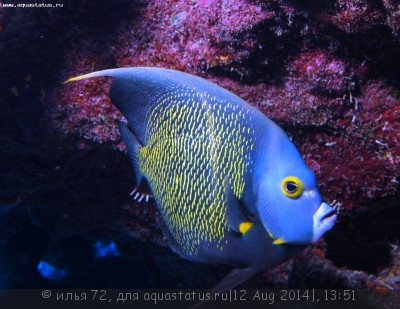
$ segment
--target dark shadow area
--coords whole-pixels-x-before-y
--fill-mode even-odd
[[[400,236],[400,208],[398,202],[398,197],[393,197],[379,202],[387,204],[387,207],[381,208],[378,213],[371,212],[367,214],[361,214],[357,217],[353,218],[341,218],[333,230],[325,236],[327,244],[326,251],[326,257],[332,261],[335,266],[364,271],[371,274],[376,274],[384,268],[389,266],[392,262],[391,250],[392,250],[391,244],[399,242]]]
[[[385,79],[395,87],[399,87],[400,83],[399,73],[400,69],[400,41],[388,26],[380,25],[375,25],[366,31],[347,33],[334,25],[322,20],[319,15],[321,12],[333,14],[338,10],[334,1],[300,1],[295,0],[287,2],[297,8],[290,21],[278,2],[262,2],[260,5],[269,11],[274,11],[274,18],[265,21],[249,31],[237,34],[233,40],[233,47],[238,50],[246,49],[243,45],[250,32],[257,40],[258,46],[252,49],[249,56],[239,62],[226,65],[222,64],[210,69],[215,75],[228,76],[243,83],[252,84],[267,81],[274,84],[281,84],[286,74],[284,68],[289,61],[305,50],[325,51],[342,59],[354,66],[360,65],[368,67],[367,79]],[[380,0],[369,3],[384,15],[384,9]],[[353,94],[358,95],[358,85],[366,81],[353,80],[354,84]],[[335,96],[339,94],[328,93],[328,96]],[[318,92],[323,94],[323,88]]]
[[[57,171],[63,163],[74,159],[73,155],[67,158],[63,157],[69,147],[75,147],[73,139],[69,145],[59,145],[50,121],[48,112],[56,102],[52,101],[48,94],[62,81],[61,71],[64,67],[64,57],[72,42],[84,45],[86,41],[107,42],[112,42],[114,30],[128,17],[132,18],[132,12],[135,8],[131,1],[123,0],[115,1],[111,7],[108,1],[78,1],[68,0],[62,2],[63,8],[43,9],[3,9],[0,18],[1,25],[0,40],[0,109],[0,142],[2,146],[0,152],[0,203],[8,204],[31,202],[33,196],[37,200],[45,185],[49,185],[48,190],[53,190],[52,185],[63,179],[50,179],[57,176]],[[63,192],[53,192],[61,197]],[[24,3],[35,3],[35,1],[27,1]],[[103,61],[115,61],[110,58]]]
[[[243,59],[226,65],[222,64],[214,67],[209,70],[215,75],[226,76],[245,84],[255,84],[261,82],[266,82],[276,84],[281,84],[285,75],[285,65],[288,60],[299,53],[303,38],[298,35],[305,21],[297,20],[297,16],[289,26],[286,15],[279,3],[268,1],[260,4],[260,6],[269,11],[274,12],[274,17],[270,19],[265,20],[251,29],[242,31],[234,35],[229,43],[231,48],[237,51],[244,51],[251,54]],[[253,46],[251,50],[248,49],[247,42],[252,42],[256,40],[257,44]],[[222,49],[227,46],[222,46]]]
[[[40,227],[33,223],[30,217],[30,207],[20,207],[0,216],[2,231],[0,243],[0,288],[23,289],[137,289],[152,289],[207,288],[215,285],[228,270],[228,267],[219,267],[193,263],[179,258],[168,249],[141,242],[134,238],[118,238],[117,247],[120,254],[112,256],[96,257],[93,244],[96,242],[78,233],[74,236],[62,236],[46,228]],[[52,268],[39,271],[38,265],[44,262]],[[57,273],[62,272],[62,276],[58,277]],[[44,278],[53,276],[57,278]]]
[[[0,288],[168,288],[204,288],[214,286],[227,271],[228,267],[215,267],[208,265],[191,263],[178,257],[167,248],[163,248],[151,243],[145,243],[128,235],[128,231],[122,226],[124,215],[123,205],[129,203],[129,191],[134,181],[129,160],[126,155],[105,144],[87,143],[85,150],[74,147],[79,140],[72,137],[61,144],[54,141],[36,139],[37,145],[32,141],[24,143],[12,139],[7,140],[0,157],[2,163],[0,172],[2,176],[0,215]],[[97,240],[112,240],[116,241],[120,256],[108,256],[96,259],[93,252],[93,243]],[[64,277],[57,280],[44,279],[38,271],[38,265],[42,260],[46,260],[57,269],[65,271]],[[141,207],[150,207],[147,203]]]
[[[367,70],[364,81],[355,81],[358,83],[364,82],[370,79],[385,79],[390,84],[395,87],[399,86],[400,80],[399,76],[400,64],[398,60],[400,57],[400,41],[393,36],[391,29],[385,26],[375,27],[371,28],[368,32],[346,34],[345,32],[331,25],[325,27],[324,36],[309,37],[310,47],[329,50],[332,54],[352,63],[362,65],[358,68]]]
[[[112,5],[107,1],[103,0],[97,1],[82,1],[67,0],[61,1],[63,8],[39,9],[4,9],[0,18],[2,29],[0,33],[0,56],[2,60],[0,64],[0,79],[4,82],[2,91],[10,91],[11,86],[19,90],[19,97],[26,99],[25,95],[32,98],[42,96],[42,89],[52,89],[53,85],[60,82],[60,73],[65,54],[72,46],[86,46],[84,47],[111,45],[115,37],[114,32],[127,18],[131,18],[136,7],[131,1],[125,0],[113,1]],[[103,59],[113,63],[113,59]],[[26,3],[35,3],[35,1],[26,1]],[[90,42],[97,42],[91,45]]]

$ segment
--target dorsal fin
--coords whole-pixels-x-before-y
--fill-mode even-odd
[[[140,83],[138,83],[132,80],[119,78],[117,77],[113,82],[111,86],[109,95],[113,103],[121,112],[127,120],[134,135],[141,145],[146,145],[146,115],[150,106],[152,91],[150,90],[144,90]]]
[[[109,95],[113,103],[121,112],[127,120],[134,135],[142,145],[146,145],[146,114],[156,103],[160,95],[167,93],[176,83],[173,77],[184,73],[166,69],[137,67],[139,68],[122,68],[99,71],[68,79],[65,83],[89,78],[107,76],[115,78],[111,86]]]
[[[201,78],[182,72],[169,69],[145,67],[135,67],[133,68],[121,68],[99,71],[71,78],[65,82],[77,81],[89,78],[105,76],[115,77],[110,90],[110,97],[113,103],[122,113],[128,121],[131,129],[141,145],[147,145],[146,134],[146,116],[161,100],[166,95],[176,93],[184,94],[195,93],[207,93],[212,96],[217,97],[221,102],[224,100],[232,103],[245,105],[247,109],[251,107],[238,97],[222,88]]]

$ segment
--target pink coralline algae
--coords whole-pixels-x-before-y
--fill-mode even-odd
[[[305,86],[307,91],[311,92],[316,89],[323,91],[335,91],[339,92],[347,89],[350,85],[346,85],[346,81],[352,79],[352,74],[347,70],[349,70],[343,60],[331,56],[326,53],[320,52],[310,52],[302,54],[288,65],[290,78],[295,79],[297,83],[301,83]]]
[[[368,83],[359,90],[360,96],[354,94],[354,82],[358,73],[357,68],[344,63],[344,61],[321,52],[302,53],[288,65],[288,73],[281,86],[266,86],[261,84],[254,86],[244,86],[225,79],[215,81],[256,105],[270,117],[286,128],[303,155],[307,163],[315,172],[319,180],[322,192],[331,200],[338,200],[343,203],[344,209],[363,208],[370,203],[370,199],[379,196],[392,196],[396,194],[399,184],[398,180],[400,159],[398,125],[400,102],[390,94],[390,89],[381,82]]]
[[[336,13],[330,17],[332,22],[340,29],[346,31],[347,33],[363,31],[367,30],[372,27],[382,23],[383,19],[383,14],[378,10],[374,6],[372,2],[364,1],[357,1],[359,0],[352,1],[340,0],[336,3],[338,8]]]
[[[172,4],[167,1],[156,1],[141,12],[141,16],[131,24],[132,30],[118,34],[119,44],[110,51],[102,52],[103,59],[110,58],[110,52],[114,53],[119,67],[134,66],[154,66],[172,68],[197,74],[204,74],[209,68],[228,65],[232,62],[248,57],[250,49],[256,48],[256,36],[250,32],[254,26],[273,15],[261,9],[260,5],[253,5],[245,1],[177,1]],[[67,85],[66,90],[62,89],[61,100],[58,106],[56,126],[60,125],[62,130],[68,132],[76,132],[83,137],[102,142],[109,141],[115,141],[119,135],[116,129],[115,120],[121,117],[108,100],[106,91],[100,91],[108,87],[103,82],[90,80],[78,85]],[[75,66],[77,72],[93,71],[94,67],[99,68],[105,65],[101,58],[97,59],[93,57],[91,49],[87,46],[82,50],[77,46],[67,56],[71,67]],[[247,33],[242,41],[235,37],[243,33]]]
[[[59,123],[61,131],[79,131],[84,138],[90,140],[94,140],[98,142],[111,141],[115,141],[119,139],[119,135],[117,132],[117,123],[122,117],[115,107],[111,104],[107,92],[103,90],[111,84],[105,80],[102,80],[103,86],[99,83],[84,82],[77,85],[73,92],[68,92],[68,98],[60,98],[70,101],[69,107],[55,117],[63,117],[65,113],[69,116]]]
[[[120,52],[117,58],[120,66],[148,66],[169,67],[193,73],[201,73],[203,68],[213,67],[221,63],[229,63],[235,60],[239,60],[243,57],[248,57],[250,50],[255,48],[256,38],[253,34],[241,41],[234,39],[240,34],[249,33],[253,27],[262,21],[274,17],[271,13],[265,11],[258,5],[253,5],[244,0],[229,0],[225,1],[209,0],[185,1],[159,1],[151,2],[140,18],[135,21],[132,26],[132,32],[126,34],[120,38]]]
[[[345,0],[339,0],[334,3],[332,8],[326,11],[322,11],[319,15],[320,19],[333,24],[347,33],[354,33],[366,31],[375,27],[385,24],[392,29],[393,34],[398,35],[400,28],[400,13],[399,2],[395,0],[385,0],[377,2],[371,1]]]
[[[351,229],[355,219],[382,211],[382,221],[374,226],[380,227],[391,221],[390,226],[375,243],[398,244],[398,234],[391,232],[398,222],[387,220],[394,215],[385,215],[388,209],[399,209],[400,179],[400,68],[398,60],[400,56],[400,2],[395,0],[372,1],[345,0],[329,1],[251,1],[184,0],[180,1],[149,1],[146,7],[135,8],[135,14],[120,23],[110,35],[112,44],[90,40],[91,44],[74,42],[72,49],[65,52],[64,78],[110,67],[151,66],[171,68],[202,76],[237,94],[275,121],[286,131],[300,151],[306,163],[316,173],[321,193],[325,200],[341,202],[343,206],[337,227],[326,241],[326,245],[332,256],[352,233],[345,234],[346,228]],[[109,142],[123,150],[116,124],[122,117],[109,101],[107,94],[110,80],[98,78],[61,86],[54,95],[56,104],[53,114],[54,125],[61,133],[79,135],[81,148],[85,147],[85,141]],[[156,223],[158,219],[153,210],[146,213],[138,209],[143,206],[131,202],[123,206],[122,226],[133,235],[161,243],[158,230],[148,222],[148,214]],[[335,267],[329,264],[332,276],[347,277],[341,281],[346,287],[353,277],[361,278],[357,287],[367,286],[368,276],[344,271],[331,270]],[[389,269],[388,262],[381,261],[366,270],[371,273]],[[362,236],[374,238],[374,232],[364,226]],[[132,218],[137,215],[147,218],[137,222]],[[325,244],[315,252],[324,252]],[[385,247],[389,255],[397,254]]]
[[[398,118],[399,102],[396,87],[388,84],[375,73],[375,78],[368,80],[378,68],[373,62],[381,61],[385,65],[389,65],[384,56],[371,61],[367,56],[359,58],[359,48],[350,44],[341,50],[337,47],[346,43],[335,32],[325,33],[333,25],[347,32],[362,32],[375,27],[382,16],[392,16],[395,23],[394,2],[384,2],[386,10],[366,2],[352,1],[340,1],[332,7],[315,8],[315,21],[302,18],[312,13],[306,13],[293,6],[264,1],[198,1],[150,2],[131,23],[123,26],[117,34],[117,44],[111,48],[118,67],[133,66],[156,66],[172,68],[204,76],[237,94],[260,109],[286,129],[319,179],[322,193],[331,200],[339,200],[347,210],[367,208],[374,198],[393,195],[398,192],[399,162]],[[64,132],[77,132],[85,138],[102,142],[119,140],[115,122],[122,117],[109,102],[107,96],[108,83],[103,79],[96,79],[64,86],[61,90],[56,123]],[[91,71],[94,67],[100,69],[106,64],[85,49],[80,52],[75,49],[66,57],[70,61],[69,72]],[[276,46],[294,43],[298,49],[285,54],[286,59],[279,59],[281,51]],[[315,46],[314,38],[320,36],[322,41],[331,36],[329,45]],[[283,67],[277,69],[270,59],[278,59]],[[229,77],[232,71],[239,81],[220,75],[224,71]],[[268,68],[277,72],[272,79],[268,79]],[[265,70],[265,75],[257,69],[257,60]],[[251,72],[247,66],[251,58],[254,63]],[[244,75],[251,83],[244,84],[241,79]],[[389,26],[393,32],[396,26],[390,22]],[[354,58],[342,56],[345,51]],[[110,52],[101,51],[105,55],[110,58]],[[265,35],[271,40],[266,45]]]

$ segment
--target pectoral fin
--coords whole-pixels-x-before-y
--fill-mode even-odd
[[[235,195],[231,187],[226,180],[226,187],[227,209],[227,218],[230,230],[235,233],[240,235],[244,235],[253,227],[254,223],[250,216],[245,209],[241,204],[239,200]]]

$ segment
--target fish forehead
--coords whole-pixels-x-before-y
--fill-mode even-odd
[[[226,178],[236,197],[240,198],[244,191],[246,174],[251,172],[252,159],[251,152],[256,142],[252,123],[251,112],[243,106],[224,100],[220,100],[207,93],[175,91],[162,96],[147,115],[146,130],[147,145],[139,152],[142,172],[146,175],[158,205],[170,231],[178,246],[189,255],[195,255],[200,245],[213,243],[221,250],[227,243],[225,236],[227,230],[226,209]]]

